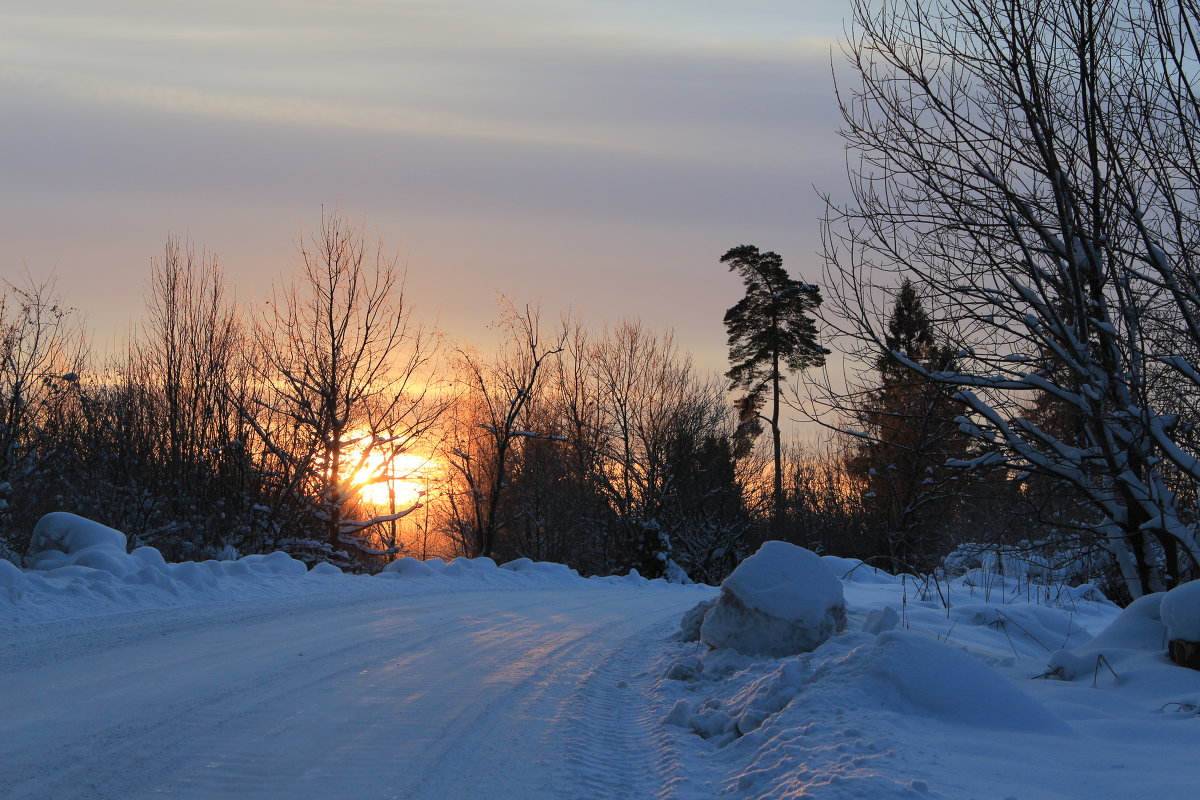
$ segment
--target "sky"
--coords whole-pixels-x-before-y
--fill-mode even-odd
[[[485,345],[499,292],[555,316],[568,309],[594,327],[633,317],[656,329],[671,328],[704,369],[726,368],[722,314],[740,296],[740,283],[718,261],[726,249],[744,243],[779,252],[794,277],[819,280],[819,191],[836,191],[846,180],[829,64],[838,59],[846,5],[802,0],[415,0],[217,0],[178,2],[170,0],[6,0],[0,14],[0,277],[56,275],[64,302],[83,311],[100,345],[117,341],[142,318],[150,265],[171,233],[215,254],[243,303],[261,302],[272,284],[291,279],[299,232],[319,226],[323,206],[361,223],[408,267],[406,298],[420,318],[459,338]]]

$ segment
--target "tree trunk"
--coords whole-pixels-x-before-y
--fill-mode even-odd
[[[781,431],[779,425],[781,390],[781,378],[779,366],[779,353],[777,348],[772,354],[772,378],[773,401],[771,423],[773,443],[774,472],[772,522],[772,536],[777,539],[784,540],[784,511],[785,504],[783,488],[782,467]],[[779,322],[773,321],[777,328]]]

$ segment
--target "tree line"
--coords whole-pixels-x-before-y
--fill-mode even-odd
[[[152,264],[146,320],[119,356],[93,357],[77,313],[61,304],[51,283],[5,284],[0,312],[0,378],[3,395],[0,538],[8,557],[18,561],[37,517],[54,509],[77,512],[127,532],[133,545],[154,545],[171,558],[207,558],[276,550],[353,569],[374,570],[400,555],[517,557],[561,561],[590,573],[639,572],[717,581],[747,552],[759,517],[753,460],[734,456],[735,417],[718,379],[700,373],[668,334],[629,320],[597,332],[569,319],[542,320],[539,310],[502,300],[491,353],[448,342],[412,319],[396,260],[340,215],[326,215],[317,229],[301,237],[296,278],[249,308],[235,304],[216,258],[172,237]]]

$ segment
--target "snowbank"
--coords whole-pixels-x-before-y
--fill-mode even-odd
[[[753,555],[743,561],[723,583],[716,603],[704,613],[699,638],[712,648],[730,648],[747,655],[783,656],[812,650],[846,626],[846,616],[842,584],[815,553],[784,542],[768,541]]]
[[[669,586],[663,579],[649,581],[637,575],[586,579],[564,565],[521,559],[499,566],[490,558],[419,561],[413,558],[399,558],[375,576],[345,574],[332,565],[321,564],[308,571],[306,565],[282,552],[248,555],[235,560],[169,563],[153,547],[142,547],[126,554],[127,539],[123,533],[78,516],[62,512],[46,515],[34,529],[25,570],[0,559],[0,626],[22,625],[48,620],[87,617],[136,609],[173,607],[303,595],[355,592],[436,591],[464,591],[599,586],[663,589]],[[690,591],[712,591],[706,586]]]
[[[826,556],[820,560],[840,579],[846,607],[847,628],[809,652],[782,657],[748,656],[730,649],[712,650],[696,638],[703,605],[683,615],[679,639],[662,663],[660,719],[676,747],[689,754],[688,785],[747,800],[946,797],[1142,798],[1150,794],[1191,796],[1200,773],[1193,756],[1200,741],[1200,673],[1171,664],[1166,656],[1167,614],[1163,595],[1146,596],[1122,611],[1087,584],[1073,587],[973,568],[952,579],[892,575],[857,561]],[[1181,617],[1191,612],[1188,593],[1178,590]]]

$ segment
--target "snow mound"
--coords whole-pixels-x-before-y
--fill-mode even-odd
[[[878,634],[848,633],[828,641],[813,652],[769,662],[757,661],[729,650],[711,650],[678,658],[669,665],[664,678],[685,687],[663,721],[721,745],[762,730],[759,745],[808,725],[813,720],[832,720],[855,708],[863,715],[929,719],[950,729],[964,727],[1027,734],[1066,735],[1072,731],[1066,723],[1004,675],[961,649],[915,632],[889,631]]]
[[[808,550],[784,542],[770,541],[763,544],[759,551],[743,561],[723,583],[715,606],[704,615],[700,630],[700,639],[713,648],[730,648],[747,655],[780,657],[813,650],[846,626],[846,612],[842,584],[820,557]]]
[[[820,558],[841,581],[865,584],[894,584],[900,579],[876,567],[872,567],[860,560],[827,555]]]
[[[390,563],[382,570],[381,575],[388,575],[412,577],[429,577],[436,574],[435,569],[430,564],[411,557],[402,557]]]
[[[568,581],[579,580],[580,576],[576,571],[565,565],[553,562],[535,562],[528,558],[522,557],[501,565],[499,569],[531,576],[538,576],[544,580],[564,580]]]
[[[1121,612],[1113,622],[1090,640],[1076,647],[1057,651],[1049,657],[1046,676],[1067,681],[1083,678],[1097,684],[1101,676],[1131,675],[1165,661],[1168,635],[1162,615],[1166,594],[1154,593],[1137,599]]]
[[[1178,586],[1165,594],[1161,601],[1161,618],[1166,627],[1169,639],[1193,642],[1200,642],[1200,581],[1192,581]]]
[[[891,631],[880,634],[875,641],[853,650],[836,668],[844,672],[841,677],[855,676],[867,687],[872,686],[880,705],[905,707],[937,717],[944,721],[967,726],[1032,733],[1063,734],[1071,732],[1068,726],[1010,680],[956,647],[908,631]]]
[[[112,566],[125,557],[127,542],[125,534],[101,524],[67,512],[53,512],[42,517],[34,528],[26,558],[28,565],[33,568],[44,569],[77,564],[103,569]]]
[[[882,608],[872,609],[867,612],[863,625],[863,632],[874,634],[880,634],[896,629],[901,619],[899,614],[891,605]]]
[[[280,575],[304,575],[307,571],[307,566],[302,562],[297,560],[282,552],[275,552],[267,554],[254,554],[245,556],[238,560],[238,563],[243,563],[264,573]]]

